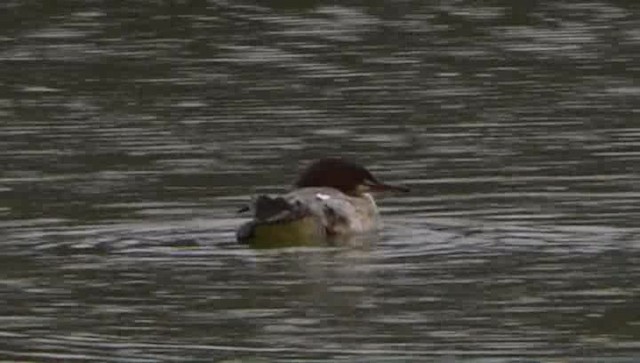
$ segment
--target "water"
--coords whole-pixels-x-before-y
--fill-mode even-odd
[[[640,229],[640,156],[638,32],[638,3],[631,1],[521,2],[378,2],[343,5],[322,1],[234,2],[202,1],[75,2],[53,3],[6,1],[0,6],[0,292],[0,357],[11,360],[124,361],[220,361],[445,362],[582,361],[633,362],[640,358]],[[383,180],[410,185],[412,193],[379,198],[386,226],[378,238],[358,247],[254,251],[234,242],[234,230],[244,220],[234,212],[254,193],[278,192],[288,187],[301,164],[318,157],[338,154],[357,159]]]

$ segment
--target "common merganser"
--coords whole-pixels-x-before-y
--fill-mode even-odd
[[[253,219],[240,227],[237,232],[237,241],[257,247],[277,247],[306,245],[322,243],[334,243],[347,236],[376,230],[379,225],[379,213],[375,202],[370,192],[385,191],[396,191],[407,192],[409,188],[381,183],[364,167],[341,158],[326,158],[315,161],[301,173],[290,192],[274,197],[263,195],[258,196],[250,207],[242,209],[253,213]]]

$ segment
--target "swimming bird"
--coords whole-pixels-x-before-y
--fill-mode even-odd
[[[258,248],[309,245],[322,243],[333,244],[351,235],[375,231],[379,226],[379,212],[371,192],[388,191],[408,192],[408,188],[379,182],[367,169],[360,165],[342,158],[323,158],[313,162],[303,171],[295,182],[291,191],[282,195],[276,196],[259,195],[245,211],[252,211],[252,219],[241,226],[236,233],[238,241]]]

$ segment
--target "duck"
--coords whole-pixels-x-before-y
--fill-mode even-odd
[[[251,220],[241,225],[236,232],[238,242],[261,248],[325,244],[333,245],[348,239],[348,237],[377,231],[380,227],[380,218],[378,209],[372,193],[385,191],[408,192],[408,187],[382,183],[366,168],[352,161],[337,157],[316,159],[299,174],[290,191],[276,196],[258,195],[248,207],[244,207],[240,212],[251,212]]]

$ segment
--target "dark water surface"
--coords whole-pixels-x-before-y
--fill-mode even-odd
[[[636,1],[362,1],[339,5],[326,1],[30,1],[4,0],[0,12],[0,359],[43,361],[238,361],[435,362],[636,362],[640,357],[640,3]],[[384,180],[404,183],[413,189],[408,195],[389,195],[379,200],[386,225],[379,238],[360,247],[254,251],[234,242],[234,229],[244,220],[234,213],[255,192],[278,192],[288,186],[300,165],[316,157],[339,154],[357,159]]]

